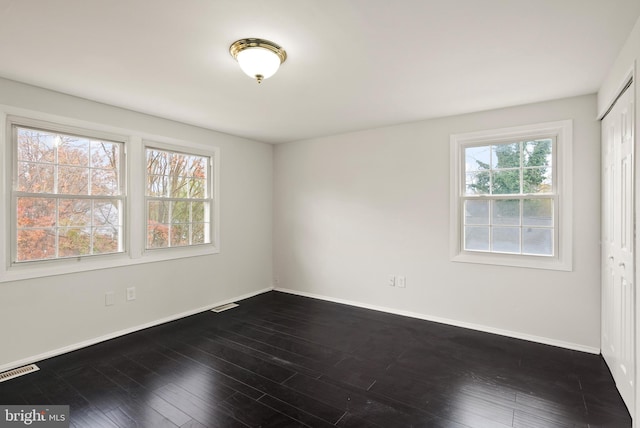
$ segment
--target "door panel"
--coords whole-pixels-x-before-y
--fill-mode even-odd
[[[615,299],[614,292],[616,279],[614,265],[615,261],[614,252],[615,220],[615,184],[616,174],[614,150],[615,128],[613,121],[609,120],[602,120],[602,157],[603,163],[602,204],[602,254],[603,258],[602,277],[602,353],[610,368],[617,366],[616,359],[617,344],[615,339],[616,325],[616,317],[614,313],[614,303]]]
[[[634,411],[635,308],[634,260],[634,187],[633,84],[618,100],[612,109],[602,122],[603,191],[602,228],[602,353],[611,370],[617,386],[632,416]]]

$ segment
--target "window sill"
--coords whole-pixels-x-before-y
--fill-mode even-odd
[[[555,257],[513,255],[492,253],[470,252],[461,252],[451,257],[451,261],[458,262],[516,267],[538,269],[565,271],[572,271],[572,262],[559,259]]]
[[[30,263],[25,263],[9,267],[0,272],[0,283],[61,275],[105,269],[115,268],[187,258],[217,254],[221,252],[215,245],[200,245],[196,247],[161,249],[147,251],[138,257],[133,257],[126,253],[78,258],[72,258],[61,260],[42,261]]]

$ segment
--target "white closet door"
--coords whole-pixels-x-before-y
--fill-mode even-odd
[[[602,156],[603,160],[602,175],[602,248],[603,256],[602,279],[602,353],[611,370],[617,386],[632,416],[634,415],[634,360],[635,356],[634,323],[635,318],[634,275],[634,177],[633,96],[634,92],[632,84],[622,95],[602,122]]]

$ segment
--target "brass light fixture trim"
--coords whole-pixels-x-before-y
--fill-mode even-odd
[[[287,58],[286,51],[280,46],[275,43],[268,40],[257,38],[246,38],[235,41],[229,48],[229,51],[232,57],[237,61],[239,53],[247,49],[256,48],[261,48],[269,51],[275,54],[279,59],[281,64],[285,62]],[[254,76],[259,83],[265,78],[261,74],[257,74]]]

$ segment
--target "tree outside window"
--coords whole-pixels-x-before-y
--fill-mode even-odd
[[[122,188],[121,160],[123,143],[13,125],[14,145],[16,153],[16,163],[13,195],[15,207],[15,262],[22,262],[123,252],[123,229],[122,218],[124,199]]]
[[[211,243],[211,187],[209,181],[209,174],[211,161],[210,157],[164,150],[147,147],[146,152],[146,171],[147,249],[190,246]]]

